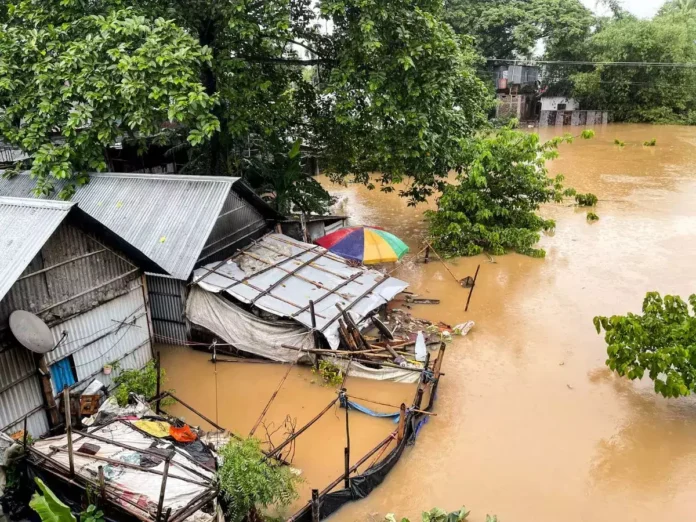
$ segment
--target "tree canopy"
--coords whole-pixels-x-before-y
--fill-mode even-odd
[[[68,178],[78,185],[87,181],[87,172],[105,169],[104,149],[118,140],[132,140],[144,149],[155,140],[187,154],[188,161],[182,173],[243,175],[285,212],[294,206],[306,211],[319,210],[329,202],[328,196],[302,166],[305,157],[317,156],[325,170],[339,178],[354,173],[359,181],[369,182],[368,172],[379,171],[385,184],[409,178],[414,181],[405,195],[418,202],[438,188],[449,170],[462,164],[462,140],[471,136],[482,122],[491,103],[485,86],[475,75],[477,59],[469,38],[459,38],[444,21],[439,0],[241,0],[234,2],[212,2],[205,0],[43,0],[16,0],[8,4],[8,15],[0,30],[0,139],[23,149],[32,156],[31,169],[40,192],[50,192],[53,178]],[[290,171],[292,181],[277,178]],[[299,142],[299,154],[290,154]]]
[[[536,257],[544,257],[545,251],[535,247],[541,232],[553,229],[556,224],[551,220],[544,219],[536,213],[542,204],[555,201],[560,202],[565,197],[575,195],[575,190],[563,188],[564,176],[549,177],[545,161],[557,157],[557,147],[564,142],[571,142],[574,137],[567,135],[543,143],[537,134],[521,132],[507,127],[473,142],[470,148],[471,157],[466,166],[457,176],[457,183],[448,185],[439,199],[437,211],[427,211],[433,247],[449,256],[476,255],[486,250],[499,256],[511,250]],[[592,138],[593,132],[587,129],[580,135],[586,139]]]
[[[604,329],[608,358],[605,364],[619,375],[633,380],[642,378],[646,373],[654,383],[655,392],[665,397],[676,397],[688,395],[696,389],[696,304],[696,295],[691,295],[686,303],[678,296],[665,295],[663,299],[659,293],[651,292],[645,296],[642,308],[642,315],[629,313],[624,316],[613,316],[609,318],[600,316],[594,318],[594,324],[599,334]]]
[[[579,98],[583,107],[610,110],[615,121],[662,123],[696,123],[696,69],[692,67],[676,66],[672,67],[643,65],[631,66],[598,65],[586,71],[571,75],[574,86],[573,94]],[[680,11],[661,15],[652,20],[643,20],[630,17],[612,20],[585,42],[581,49],[585,60],[599,62],[696,63],[696,20]]]
[[[590,10],[584,7],[579,0],[445,0],[445,7],[448,21],[457,32],[474,36],[476,46],[484,57],[505,59],[509,58],[530,57],[540,39],[548,46],[560,49],[576,45],[588,35],[594,19]]]

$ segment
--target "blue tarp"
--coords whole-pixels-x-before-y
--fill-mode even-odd
[[[341,407],[346,407],[346,403],[348,404],[349,408],[374,417],[381,418],[392,418],[397,423],[400,416],[400,412],[390,413],[383,413],[374,411],[366,407],[349,400],[346,401],[342,396],[341,401]]]

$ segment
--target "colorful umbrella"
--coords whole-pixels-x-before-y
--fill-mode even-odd
[[[396,262],[407,253],[409,249],[407,245],[394,235],[379,228],[367,227],[348,227],[329,234],[316,240],[317,244],[344,258],[360,261],[364,264],[374,264],[390,262]]]

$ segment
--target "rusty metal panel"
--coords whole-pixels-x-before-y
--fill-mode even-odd
[[[49,428],[47,419],[43,406],[43,399],[34,361],[31,353],[23,347],[13,344],[0,352],[0,429],[9,433],[23,429],[23,420],[26,415],[31,413],[28,419],[28,431],[33,437],[37,437],[47,432]]]
[[[127,277],[120,278],[136,268],[123,258],[112,252],[80,230],[64,222],[55,231],[0,302],[0,326],[5,325],[10,314],[15,310],[26,310],[40,315],[50,326],[66,318],[93,308],[99,303],[109,300],[126,292],[129,282]],[[131,278],[138,276],[132,273]]]
[[[129,355],[125,360],[126,354],[145,348],[150,349],[150,340],[144,296],[139,281],[134,281],[129,292],[97,307],[51,328],[54,340],[59,345],[53,351],[46,355],[46,363],[50,365],[72,354],[78,381],[84,381],[85,387],[94,377],[109,386],[116,374],[106,375],[102,372],[103,366],[118,360],[123,368],[142,367],[150,357],[143,359],[142,354],[135,357]],[[67,332],[67,337],[59,344],[63,332]]]

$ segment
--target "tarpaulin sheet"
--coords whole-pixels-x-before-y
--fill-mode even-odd
[[[406,282],[386,276],[375,270],[349,266],[346,261],[318,246],[297,241],[281,234],[267,235],[246,251],[218,267],[219,263],[211,263],[194,271],[194,282],[207,291],[217,293],[224,291],[244,303],[251,304],[274,315],[291,318],[308,327],[312,327],[312,318],[309,309],[310,300],[315,302],[315,309],[317,329],[322,332],[333,349],[337,349],[339,345],[338,322],[340,315],[337,305],[348,310],[356,324],[371,312],[389,301],[409,286]]]
[[[192,323],[206,328],[239,350],[279,362],[293,362],[300,358],[299,362],[313,362],[312,354],[281,348],[282,343],[305,349],[313,349],[314,345],[312,334],[303,326],[287,321],[266,321],[237,307],[220,297],[193,286],[187,301],[187,317]]]

